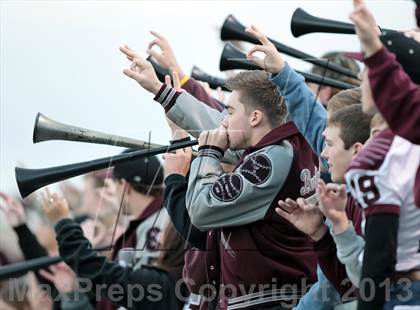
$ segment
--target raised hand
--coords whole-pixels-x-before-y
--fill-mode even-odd
[[[65,198],[61,197],[56,193],[52,193],[52,195],[47,187],[44,192],[41,192],[41,196],[43,201],[43,209],[48,219],[53,223],[55,223],[62,219],[67,218],[70,216],[69,206]]]
[[[166,177],[172,174],[179,174],[183,176],[186,176],[189,170],[191,161],[192,153],[192,148],[188,148],[180,149],[176,150],[175,154],[171,153],[167,153],[163,155],[164,161],[164,172]]]
[[[420,29],[416,28],[412,28],[414,29],[403,31],[403,32],[406,37],[411,38],[420,43]]]
[[[49,266],[49,270],[40,270],[39,273],[42,277],[53,283],[57,289],[61,293],[69,293],[75,291],[77,288],[77,280],[76,276],[72,270],[64,263],[57,263],[59,264]]]
[[[70,181],[64,181],[59,183],[59,187],[63,195],[66,199],[71,209],[76,209],[81,206],[80,205],[82,198],[82,192],[75,186],[70,183]]]
[[[3,200],[5,202],[6,206],[1,205],[0,203],[0,208],[4,213],[7,220],[12,227],[16,227],[26,222],[26,217],[23,205],[17,200],[15,199],[11,196],[3,192],[0,192],[0,196]]]
[[[123,73],[139,83],[141,87],[154,94],[157,94],[162,85],[157,76],[155,72],[151,63],[140,57],[134,58],[132,63],[129,69],[124,69]]]
[[[89,240],[93,247],[99,247],[105,245],[107,230],[107,229],[102,222],[98,220],[95,222],[96,221],[92,219],[88,219],[84,221],[83,221],[80,225],[82,229],[84,236]]]
[[[383,45],[379,38],[380,32],[373,15],[368,9],[364,1],[365,0],[353,0],[354,7],[354,11],[350,14],[350,18],[354,24],[356,33],[361,43],[363,51],[365,52],[365,57],[367,58],[376,53]]]
[[[127,59],[131,62],[136,58],[140,58],[139,57],[134,50],[133,50],[127,45],[125,45],[121,47],[120,46],[119,50],[126,55]]]
[[[218,147],[224,151],[229,147],[229,142],[227,132],[225,127],[221,125],[217,128],[212,130],[202,132],[199,137],[199,146],[209,145]]]
[[[247,59],[261,67],[264,70],[271,73],[277,73],[281,71],[284,67],[285,63],[281,55],[277,50],[273,43],[271,43],[265,35],[264,35],[256,26],[252,25],[244,30],[257,38],[261,43],[261,45],[255,45],[247,54]],[[256,52],[261,52],[265,54],[265,58],[261,59],[253,55]]]
[[[303,198],[299,198],[295,201],[289,198],[284,201],[279,199],[278,205],[280,206],[275,209],[276,213],[286,219],[298,229],[309,236],[314,240],[320,240],[326,232],[326,226],[324,225],[322,213],[313,205],[306,202]]]
[[[149,44],[146,52],[152,56],[161,66],[171,72],[176,71],[181,80],[185,75],[185,74],[178,63],[173,50],[166,38],[162,35],[154,31],[149,32],[156,38],[151,42]],[[160,48],[161,52],[159,52],[153,49],[155,45]]]
[[[346,230],[348,226],[348,219],[347,215],[345,211],[347,199],[347,195],[346,193],[345,186],[332,183],[326,184],[321,179],[319,182],[319,188],[320,202],[319,207],[321,211],[326,217],[330,219],[333,225],[333,231],[336,233],[340,233]]]

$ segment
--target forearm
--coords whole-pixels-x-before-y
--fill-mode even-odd
[[[179,234],[192,246],[204,250],[206,247],[206,233],[202,232],[193,225],[192,225],[186,206],[185,198],[188,184],[187,180],[184,176],[177,174],[170,174],[165,180],[164,203],[164,205],[171,219],[171,220]]]
[[[293,159],[293,149],[287,141],[280,145],[274,145],[263,148],[246,158],[242,164],[232,173],[223,173],[220,164],[221,152],[207,146],[200,148],[199,155],[193,162],[191,166],[188,189],[186,198],[188,210],[192,223],[201,230],[207,230],[225,227],[242,226],[263,219],[279,190],[283,185],[290,171]],[[279,160],[282,164],[278,164]]]
[[[347,280],[347,274],[344,265],[338,260],[336,247],[333,239],[328,230],[323,237],[318,241],[314,243],[314,249],[317,260],[320,267],[325,276],[338,292],[342,296],[351,289],[351,282]]]
[[[348,276],[355,287],[359,287],[362,265],[360,257],[361,254],[364,250],[365,243],[363,238],[357,235],[355,231],[352,223],[350,222],[346,230],[336,234],[334,231],[330,231],[333,238],[337,248],[337,256],[340,262],[345,265],[346,271]]]
[[[36,237],[28,227],[25,223],[14,228],[15,231],[18,237],[20,247],[24,256],[25,260],[35,259],[36,258],[48,256],[48,252],[39,242]],[[35,274],[39,283],[50,287],[51,296],[54,298],[58,295],[58,291],[53,283],[40,276],[38,272],[35,272]]]
[[[324,145],[324,138],[322,134],[326,126],[327,118],[327,112],[321,103],[318,102],[312,92],[307,86],[303,77],[297,73],[286,63],[282,71],[272,77],[272,82],[278,86],[280,94],[285,98],[285,103],[288,110],[289,116],[296,125],[299,130],[305,137],[308,142],[319,157]]]
[[[207,92],[202,85],[192,78],[189,78],[186,82],[182,87],[184,89],[192,95],[198,100],[204,103],[210,107],[220,112],[224,111],[224,104],[210,96]]]
[[[387,281],[391,281],[391,277],[395,270],[397,246],[398,225],[399,217],[397,214],[373,214],[367,217],[366,222],[365,231],[366,239],[361,276],[361,284],[364,283],[360,288],[360,297],[358,301],[358,310],[371,310],[382,309],[385,301],[385,289],[390,285],[384,285]],[[374,299],[367,299],[370,295]]]
[[[218,127],[223,116],[222,113],[210,107],[198,100],[190,94],[186,92],[178,92],[171,88],[165,85],[163,85],[154,99],[156,101],[160,103],[165,110],[167,117],[177,125],[195,137],[198,138],[201,132],[207,130],[214,129]]]
[[[48,252],[46,250],[38,241],[35,235],[29,229],[25,223],[14,228],[15,231],[18,237],[19,242],[19,246],[20,246],[26,260],[41,257],[48,256]]]
[[[409,76],[408,76],[392,54],[384,47],[369,58],[365,59],[365,63],[369,70],[369,81],[375,103],[379,111],[387,122],[392,131],[415,144],[420,144],[420,90],[418,85],[412,82]]]

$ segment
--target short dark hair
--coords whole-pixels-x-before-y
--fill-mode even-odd
[[[226,82],[226,86],[231,90],[237,90],[239,93],[239,99],[244,105],[246,111],[250,112],[254,109],[262,110],[267,117],[269,122],[272,127],[276,127],[285,122],[287,111],[286,107],[284,103],[284,98],[280,95],[276,86],[271,82],[269,73],[259,70],[255,70],[251,71],[244,71],[237,74],[233,77],[228,79]]]
[[[328,121],[328,126],[335,126],[340,128],[340,136],[344,143],[345,150],[349,148],[354,144],[358,142],[364,144],[370,136],[370,126],[371,116],[363,113],[361,104],[355,104],[348,106],[344,107],[334,112],[331,116]]]

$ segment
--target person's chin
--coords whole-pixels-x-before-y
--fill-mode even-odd
[[[331,174],[331,179],[333,183],[342,184],[346,183],[345,182],[344,176],[340,175],[341,176],[334,175],[336,174]]]

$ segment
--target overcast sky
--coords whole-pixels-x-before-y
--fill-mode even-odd
[[[118,50],[119,45],[127,43],[144,56],[148,42],[153,38],[148,31],[153,29],[165,35],[171,42],[181,65],[189,73],[194,64],[214,75],[223,76],[217,69],[222,46],[218,29],[228,14],[232,13],[245,25],[256,24],[270,36],[281,42],[316,56],[332,50],[359,51],[359,44],[353,35],[310,34],[297,39],[290,34],[290,18],[296,8],[301,7],[316,16],[346,21],[352,8],[352,0],[309,1],[7,1],[1,0],[1,69],[0,188],[16,194],[17,189],[14,177],[14,166],[24,164],[31,169],[71,163],[117,154],[120,148],[71,142],[54,141],[32,144],[32,130],[36,112],[41,112],[53,119],[70,124],[136,138],[147,139],[150,131],[154,143],[168,143],[169,131],[166,126],[161,107],[152,100],[152,96],[122,74],[122,70],[130,65]],[[366,1],[375,14],[379,24],[385,28],[406,29],[414,27],[414,0]],[[310,67],[302,61],[287,58],[295,68],[306,70]]]

